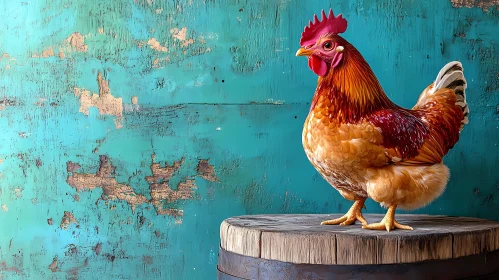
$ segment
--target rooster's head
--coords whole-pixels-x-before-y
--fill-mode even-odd
[[[300,43],[301,47],[296,54],[298,56],[308,56],[308,65],[314,73],[320,76],[325,76],[329,71],[329,70],[340,66],[343,58],[346,51],[345,46],[349,43],[337,34],[345,32],[347,25],[347,21],[343,18],[341,14],[335,17],[331,8],[327,17],[323,9],[322,18],[320,22],[316,14],[314,17],[314,22],[310,21],[303,31]]]

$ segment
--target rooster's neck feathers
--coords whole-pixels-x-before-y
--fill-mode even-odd
[[[358,51],[350,44],[344,40],[343,44],[346,50],[346,56],[343,58],[342,65],[334,69],[331,69],[327,75],[323,77],[319,77],[318,84],[312,104],[311,110],[327,110],[330,116],[331,120],[335,120],[341,123],[352,123],[357,122],[376,111],[387,108],[393,108],[397,106],[389,100],[369,65]],[[320,102],[322,106],[316,107],[317,102],[322,99],[326,102]]]

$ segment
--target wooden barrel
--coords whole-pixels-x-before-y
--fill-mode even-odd
[[[499,279],[499,223],[482,219],[459,217],[416,215],[396,215],[397,221],[412,226],[414,230],[373,231],[362,229],[359,224],[348,226],[320,226],[321,221],[340,217],[337,215],[254,215],[229,218],[222,223],[220,230],[221,240],[218,263],[218,279],[402,279]],[[383,215],[364,215],[369,222],[379,222]]]

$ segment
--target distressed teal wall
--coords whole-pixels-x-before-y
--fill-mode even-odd
[[[324,182],[307,161],[301,146],[301,130],[317,80],[304,61],[294,56],[303,27],[319,10],[331,7],[349,20],[349,28],[344,35],[365,55],[391,99],[401,105],[411,107],[442,66],[450,60],[462,60],[469,84],[468,97],[471,110],[471,121],[462,134],[460,142],[445,159],[453,174],[445,195],[417,213],[461,215],[499,220],[499,128],[499,13],[495,6],[498,1],[389,1],[195,0],[176,1],[142,0],[106,1],[40,1],[1,1],[0,10],[0,278],[9,279],[188,279],[211,279],[215,278],[220,222],[228,216],[263,213],[326,213],[346,211],[350,204]],[[368,202],[367,212],[383,212],[374,202]]]

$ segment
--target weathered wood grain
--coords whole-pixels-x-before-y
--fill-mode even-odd
[[[398,249],[399,239],[397,235],[393,236],[394,235],[381,235],[377,236],[376,247],[376,263],[398,263]]]
[[[342,234],[336,235],[337,247],[337,257],[336,264],[375,264],[376,262],[377,251],[376,250],[377,240],[376,236],[369,236]]]
[[[226,246],[227,250],[240,254],[255,257],[260,257],[260,253],[261,231],[256,230],[238,226],[229,225],[227,232]]]
[[[220,229],[220,244],[221,248],[226,249],[227,249],[227,240],[228,230],[230,226],[228,222],[227,221],[223,221],[221,224]]]
[[[320,233],[316,234],[309,234],[310,243],[309,252],[310,257],[309,258],[309,263],[320,264],[336,264],[336,236],[334,235]]]
[[[430,232],[420,235],[415,235],[404,237],[399,239],[398,254],[398,262],[403,263],[409,263],[429,260],[452,259],[452,233],[448,232],[441,234],[435,234]]]
[[[499,250],[499,228],[495,228],[494,230],[493,228],[493,235],[492,233],[495,243],[494,241],[494,245],[493,249],[495,250]]]
[[[311,245],[309,235],[292,234],[279,232],[263,232],[261,236],[261,258],[276,259],[288,262],[297,263],[310,263],[310,256],[309,249]]]
[[[491,252],[497,249],[497,237],[499,230],[499,222],[473,218],[419,215],[397,215],[400,222],[414,227],[414,231],[395,230],[390,232],[364,230],[360,225],[344,226],[320,226],[320,221],[337,217],[333,215],[255,215],[229,218],[221,224],[221,239],[228,251],[248,256],[293,263],[319,264],[356,265],[410,263],[432,260],[443,260]],[[382,215],[365,215],[368,220],[374,220],[381,219]]]

